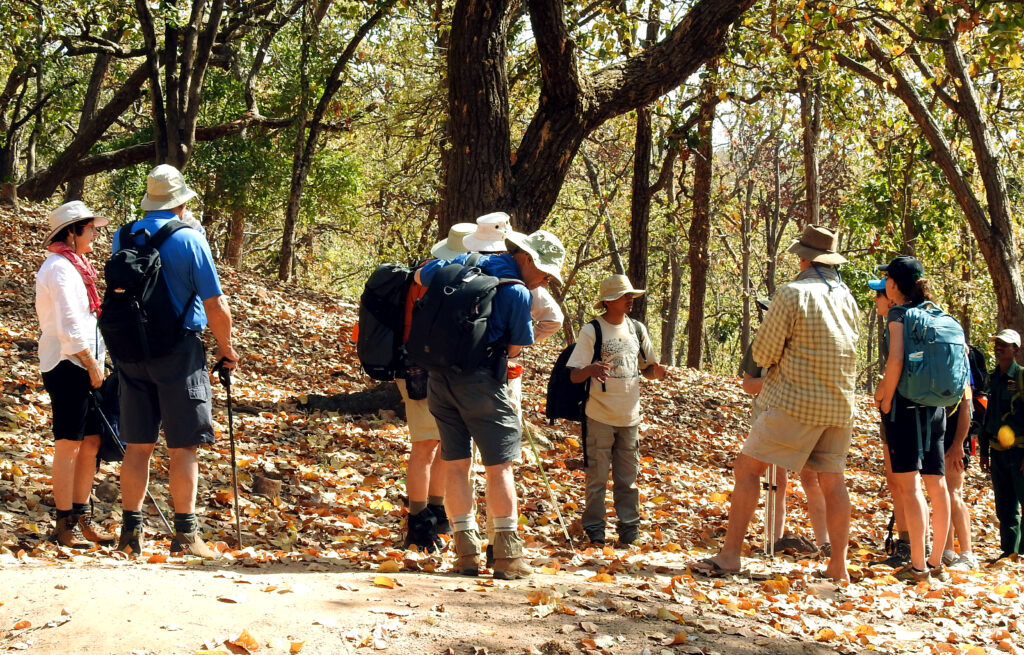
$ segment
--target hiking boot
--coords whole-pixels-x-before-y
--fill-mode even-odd
[[[495,558],[493,578],[504,580],[515,580],[530,576],[533,572],[532,568],[523,561],[522,554],[523,541],[516,531],[500,531],[495,534],[495,541],[494,548]]]
[[[48,540],[64,547],[76,549],[86,549],[91,547],[90,543],[84,540],[78,529],[78,524],[73,514],[65,517],[57,519],[53,532],[49,535]]]
[[[127,530],[122,526],[116,549],[118,551],[126,553],[133,557],[141,555],[142,551],[142,531],[141,527],[137,527]]]
[[[492,544],[488,544],[485,550],[485,568],[493,570],[495,560],[494,555],[494,548]]]
[[[621,526],[619,529],[618,542],[621,547],[641,546],[643,543],[638,526]]]
[[[444,534],[451,535],[451,530],[450,523],[444,506],[429,504],[428,508],[436,519],[436,535]]]
[[[410,514],[407,519],[406,537],[403,546],[405,548],[415,545],[427,553],[433,553],[441,544],[436,528],[436,515],[428,508],[414,515]]]
[[[479,532],[475,530],[455,531],[453,538],[457,559],[451,571],[459,575],[474,576],[479,576],[479,563],[480,545]]]
[[[170,553],[175,554],[190,555],[200,557],[207,560],[219,559],[219,555],[213,550],[202,540],[197,531],[191,532],[175,532],[170,545]]]
[[[909,541],[901,539],[897,539],[894,553],[883,559],[872,562],[869,566],[882,565],[897,569],[909,566],[911,558],[911,551]]]
[[[598,528],[597,529],[585,528],[586,535],[591,545],[594,545],[603,547],[606,542],[606,538],[604,529]]]
[[[970,571],[978,568],[978,562],[973,553],[968,552],[962,554],[953,562],[947,567],[949,570],[958,571]]]
[[[91,515],[84,514],[76,515],[77,524],[81,531],[82,536],[89,541],[103,545],[112,545],[118,538],[111,532],[104,531],[100,526],[93,522]]]
[[[930,580],[931,569],[919,570],[908,564],[895,572],[896,579],[905,582],[913,584]]]
[[[818,548],[811,542],[805,538],[791,533],[787,533],[773,544],[773,549],[775,553],[780,553],[784,551],[789,550],[798,554],[812,554],[817,552]]]

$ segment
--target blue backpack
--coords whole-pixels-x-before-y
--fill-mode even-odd
[[[904,364],[898,387],[898,393],[915,405],[933,407],[951,407],[959,402],[969,381],[969,370],[965,347],[966,342],[962,326],[952,317],[929,301],[907,310],[904,319]]]

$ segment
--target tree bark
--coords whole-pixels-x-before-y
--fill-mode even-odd
[[[636,109],[633,178],[632,185],[629,264],[628,276],[634,287],[645,289],[648,283],[648,267],[650,207],[651,194],[650,189],[651,148],[652,144],[651,110],[645,106]],[[647,294],[635,298],[630,316],[646,324]]]
[[[820,188],[819,165],[819,145],[821,126],[821,105],[820,82],[811,79],[807,69],[799,69],[798,80],[798,89],[801,111],[802,138],[806,204],[803,225],[816,225],[820,223]]]
[[[78,125],[79,132],[86,128],[95,115],[103,82],[109,68],[109,64],[112,57],[109,53],[98,53],[95,58],[86,92],[83,98]],[[82,199],[84,190],[85,176],[76,176],[68,178],[64,196],[65,202]],[[123,31],[120,27],[104,34],[104,38],[115,42],[119,40]]]
[[[717,63],[709,62],[703,84],[699,111],[698,132],[699,144],[695,153],[694,172],[693,213],[689,234],[690,289],[687,328],[688,343],[686,365],[692,368],[701,368],[704,327],[704,312],[709,261],[708,253],[710,234],[711,208],[711,188],[713,168],[713,125],[718,98],[716,87]]]

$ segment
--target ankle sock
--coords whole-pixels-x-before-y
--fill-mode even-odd
[[[493,525],[495,533],[500,532],[513,532],[517,530],[517,522],[516,517],[508,516],[510,517],[495,517],[493,520]]]
[[[129,532],[140,528],[142,523],[142,512],[140,511],[122,510],[122,532]]]
[[[73,509],[64,510],[58,509],[56,511],[56,516],[57,520],[58,520],[72,516],[74,513]]]
[[[472,514],[467,514],[450,517],[450,522],[453,532],[460,532],[470,530],[478,530],[479,528],[475,516]]]
[[[423,511],[428,505],[427,501],[411,501],[410,499],[409,512],[410,515],[416,515]]]
[[[75,515],[84,515],[88,513],[89,509],[88,503],[73,503],[72,508],[72,513]]]
[[[194,513],[175,513],[173,522],[175,533],[191,533],[197,531],[198,523]]]
[[[438,496],[428,495],[428,501],[427,501],[429,505],[434,505],[443,506],[445,498],[444,496]]]

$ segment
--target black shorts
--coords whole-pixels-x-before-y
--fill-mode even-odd
[[[50,396],[51,401],[53,434],[55,440],[83,441],[84,436],[99,435],[101,422],[99,415],[90,399],[91,382],[88,371],[68,360],[61,360],[56,367],[42,374],[44,386]]]
[[[155,444],[162,425],[168,448],[186,448],[214,442],[212,419],[212,392],[209,375],[206,369],[205,347],[197,334],[189,333],[167,354],[151,361],[119,364],[120,402],[120,433],[122,440],[130,444]]]
[[[945,408],[913,406],[904,398],[895,394],[891,411],[883,414],[882,419],[893,472],[898,473],[919,472],[923,475],[944,475],[946,417]]]

